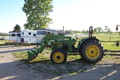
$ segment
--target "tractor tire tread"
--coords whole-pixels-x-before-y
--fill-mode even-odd
[[[56,49],[53,51],[52,52],[50,56],[51,61],[54,63],[56,63],[53,59],[53,56],[55,52],[62,52],[64,56],[64,60],[60,63],[57,63],[58,64],[65,63],[65,62],[67,59],[67,55],[65,51],[61,49]]]
[[[82,59],[89,63],[96,63],[102,59],[104,55],[103,47],[100,42],[99,42],[95,40],[89,40],[84,43],[83,44],[81,47],[80,51],[79,49],[79,54],[81,55]],[[97,59],[93,60],[88,59],[87,55],[86,57],[85,48],[88,46],[86,45],[91,45],[89,44],[94,44],[98,46],[100,50],[100,54]]]

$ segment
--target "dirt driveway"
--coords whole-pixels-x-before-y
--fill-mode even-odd
[[[96,64],[92,64],[86,63],[83,64],[84,61],[83,61],[80,58],[80,62],[71,61],[72,62],[67,62],[63,64],[54,65],[54,64],[51,65],[39,63],[35,64],[26,64],[22,61],[16,61],[16,59],[13,55],[12,52],[17,52],[18,50],[21,51],[30,50],[34,47],[32,46],[20,47],[8,46],[0,46],[0,80],[47,80],[51,79],[53,80],[57,79],[64,80],[120,80],[120,57],[105,57],[100,61]],[[67,70],[67,72],[63,72],[66,70]],[[82,62],[81,64],[81,60]],[[58,75],[56,75],[57,73]],[[59,71],[59,74],[58,73]]]

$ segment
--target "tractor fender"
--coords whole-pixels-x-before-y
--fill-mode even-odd
[[[83,44],[84,46],[84,43],[90,40],[99,41],[96,37],[88,37],[90,38],[85,38],[80,41],[78,47],[79,45],[79,51],[81,48]]]

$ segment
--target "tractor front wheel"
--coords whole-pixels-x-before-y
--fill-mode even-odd
[[[95,63],[101,60],[102,59],[104,54],[103,53],[103,48],[100,43],[97,42],[99,41],[90,40],[88,41],[86,41],[82,46],[80,51],[81,55],[81,56],[86,62]]]
[[[57,64],[64,63],[67,59],[67,55],[65,51],[61,49],[57,49],[55,50],[51,53],[50,58],[53,63],[59,63]]]

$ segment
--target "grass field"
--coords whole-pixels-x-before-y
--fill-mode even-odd
[[[5,45],[6,42],[9,43],[9,40],[0,40],[0,45]]]
[[[111,50],[120,50],[120,46],[118,47],[116,47],[116,41],[120,40],[120,38],[119,33],[104,33],[96,35],[95,34],[96,38],[98,38],[99,39],[104,48],[104,49]]]

